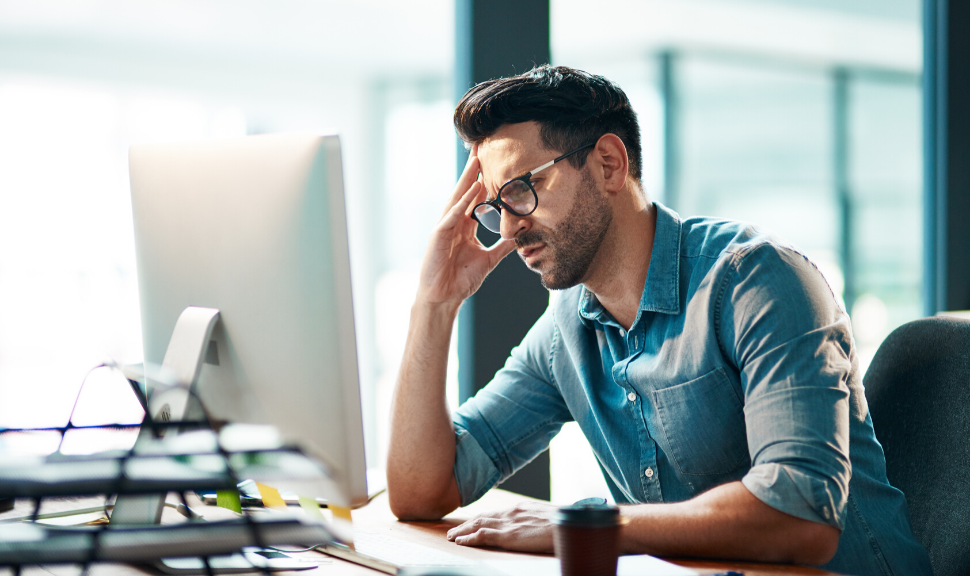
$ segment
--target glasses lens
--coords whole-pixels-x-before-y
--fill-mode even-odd
[[[490,231],[494,233],[500,233],[501,221],[501,213],[489,204],[479,204],[474,210],[474,214],[477,220]]]
[[[512,208],[515,213],[524,216],[529,214],[536,208],[536,197],[530,186],[522,180],[514,180],[509,182],[501,189],[500,194],[502,201]]]

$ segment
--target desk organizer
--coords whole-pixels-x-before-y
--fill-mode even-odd
[[[255,516],[245,511],[237,520],[210,522],[191,517],[183,523],[160,525],[161,513],[167,493],[177,492],[185,509],[189,510],[185,495],[190,491],[235,490],[241,477],[268,483],[283,479],[310,487],[333,476],[325,464],[305,455],[298,447],[285,445],[273,427],[229,424],[216,431],[207,420],[154,422],[148,409],[142,424],[97,426],[74,426],[70,420],[65,427],[26,429],[0,429],[1,434],[57,431],[63,439],[70,430],[140,428],[139,435],[132,448],[89,455],[66,455],[59,451],[47,456],[27,456],[0,453],[0,498],[30,498],[35,503],[32,517],[18,521],[0,520],[0,566],[13,566],[17,575],[24,565],[71,563],[86,566],[96,561],[152,562],[171,557],[201,557],[207,574],[214,573],[208,559],[239,552],[245,547],[283,545],[313,546],[333,542],[332,534],[326,525],[300,513],[292,515],[285,512]],[[45,526],[28,521],[38,519],[44,498],[107,495],[105,511],[112,496],[115,500],[110,522],[96,526],[68,527]],[[136,395],[141,389],[136,381],[129,380]],[[147,409],[149,402],[139,394],[139,399]],[[251,567],[269,573],[267,566]]]

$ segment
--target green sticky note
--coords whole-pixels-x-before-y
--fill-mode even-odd
[[[318,502],[313,498],[303,496],[299,496],[299,502],[301,506],[311,520],[317,520],[321,521],[326,520],[320,510]]]
[[[239,491],[230,489],[231,490],[221,490],[217,491],[217,506],[221,507],[240,513],[242,512],[240,496]]]

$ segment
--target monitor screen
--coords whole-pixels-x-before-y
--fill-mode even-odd
[[[221,421],[274,425],[286,438],[327,463],[336,474],[314,495],[351,508],[368,501],[340,144],[337,136],[263,135],[218,141],[132,146],[129,159],[145,363],[161,364],[179,315],[189,306],[219,309],[219,320],[212,331],[195,389],[209,415]]]

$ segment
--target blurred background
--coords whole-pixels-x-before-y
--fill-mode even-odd
[[[139,362],[142,353],[127,164],[128,145],[290,131],[340,133],[343,142],[368,457],[373,464],[384,462],[390,394],[402,349],[424,243],[454,182],[459,155],[450,114],[463,87],[455,0],[278,0],[270,3],[253,0],[0,0],[0,427],[64,425],[86,372],[103,361]],[[644,184],[648,194],[685,215],[710,215],[750,221],[779,233],[816,261],[850,314],[863,366],[892,328],[924,314],[921,0],[600,0],[594,12],[581,0],[548,1],[550,61],[607,76],[626,90],[639,114],[644,146]],[[595,462],[576,427],[569,425],[551,447],[551,498],[559,503],[607,493]],[[107,419],[138,419],[138,406],[102,369],[88,379],[105,390],[88,409]],[[454,346],[448,385],[452,407],[459,403],[458,348]]]

